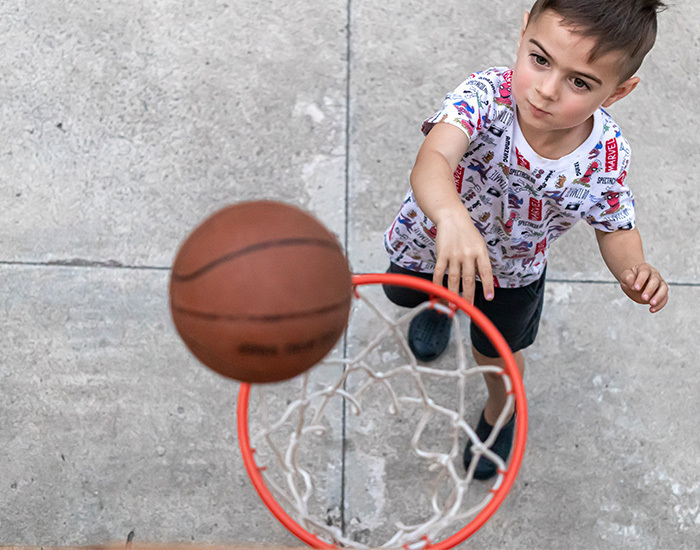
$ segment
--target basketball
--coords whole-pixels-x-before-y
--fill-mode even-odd
[[[336,237],[311,215],[296,207],[275,201],[254,201],[235,204],[219,210],[199,224],[182,243],[173,263],[169,287],[170,307],[175,327],[187,347],[203,364],[226,377],[249,383],[269,383],[291,378],[318,363],[335,345],[347,325],[352,298],[352,278],[347,260]]]

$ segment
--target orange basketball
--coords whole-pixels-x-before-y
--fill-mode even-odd
[[[176,329],[187,346],[200,361],[223,376],[250,383],[275,382],[293,377],[317,363],[332,349],[347,325],[352,298],[352,280],[347,260],[337,239],[314,217],[294,206],[272,201],[255,201],[228,206],[205,219],[183,242],[174,260],[169,287],[171,313]]]

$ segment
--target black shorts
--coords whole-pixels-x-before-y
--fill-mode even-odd
[[[524,287],[516,288],[495,288],[493,301],[488,301],[484,298],[482,284],[476,281],[474,304],[495,325],[514,353],[529,346],[534,342],[537,334],[543,306],[546,268],[539,280]],[[430,299],[426,293],[408,288],[395,286],[385,285],[384,292],[393,303],[406,307],[414,307]],[[472,322],[470,326],[472,345],[482,355],[493,358],[500,356],[484,333]],[[412,271],[391,263],[387,272],[411,275],[432,281],[432,274]],[[447,287],[447,276],[444,277],[443,286]]]

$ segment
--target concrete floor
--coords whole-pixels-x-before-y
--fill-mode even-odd
[[[298,545],[258,500],[243,469],[235,431],[236,385],[199,366],[180,342],[170,321],[167,300],[168,269],[180,241],[199,220],[222,205],[246,199],[273,198],[295,203],[316,213],[341,239],[356,272],[383,271],[387,265],[380,239],[406,189],[406,178],[421,142],[420,123],[468,73],[487,66],[512,63],[522,15],[531,2],[509,0],[422,2],[331,0],[320,2],[215,0],[207,2],[6,0],[0,8],[0,144],[0,210],[0,304],[3,320],[0,335],[0,545],[84,545],[125,540],[132,530],[138,541]],[[639,222],[649,259],[671,282],[671,303],[655,317],[623,297],[598,255],[591,230],[581,225],[556,244],[551,257],[545,312],[538,341],[529,351],[526,378],[531,425],[525,461],[511,494],[492,520],[463,547],[536,549],[697,548],[700,540],[700,375],[694,364],[699,351],[700,241],[690,223],[700,206],[695,186],[700,164],[695,128],[700,125],[700,3],[680,0],[660,17],[659,41],[641,69],[642,85],[611,110],[634,148],[630,184],[637,197]]]

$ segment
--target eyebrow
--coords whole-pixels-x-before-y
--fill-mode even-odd
[[[602,85],[602,81],[598,78],[592,75],[585,73],[577,71],[576,74],[591,80],[595,82],[599,85]],[[540,43],[532,38],[528,41],[538,47],[547,57],[552,58],[552,57]]]

